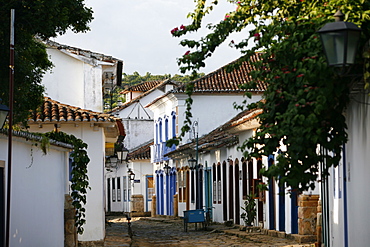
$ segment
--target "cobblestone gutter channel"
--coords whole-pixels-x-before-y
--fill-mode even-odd
[[[288,247],[314,247],[314,244],[298,244],[295,240],[271,236],[258,232],[249,233],[244,231],[240,231],[239,228],[227,227],[221,224],[214,224],[209,227],[208,231],[202,230],[195,230],[194,224],[189,224],[188,232],[184,232],[183,220],[179,218],[133,218],[132,223],[134,234],[132,241],[127,234],[127,222],[125,218],[118,216],[109,216],[106,231],[106,237],[104,246],[183,246],[226,246],[271,247],[283,246]]]

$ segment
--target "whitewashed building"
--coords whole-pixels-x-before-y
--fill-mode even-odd
[[[185,119],[186,105],[186,101],[188,97],[185,92],[185,85],[173,90],[151,102],[146,106],[154,112],[154,144],[152,147],[152,162],[154,166],[157,206],[156,210],[158,215],[174,215],[173,197],[178,194],[178,214],[183,217],[183,211],[196,208],[211,205],[207,201],[203,205],[204,197],[203,186],[198,193],[201,196],[197,198],[195,186],[189,185],[203,176],[197,175],[189,169],[187,162],[191,155],[193,158],[197,155],[194,150],[182,153],[180,157],[175,158],[166,156],[169,153],[175,152],[176,147],[166,147],[166,141],[179,135]],[[224,67],[199,79],[194,81],[194,91],[191,97],[193,101],[191,113],[194,123],[189,134],[182,139],[180,145],[192,142],[196,136],[201,137],[207,134],[235,116],[239,112],[234,108],[233,103],[241,104],[245,99],[249,102],[256,102],[260,100],[264,88],[263,84],[258,85],[258,89],[252,92],[252,99],[247,99],[244,95],[246,91],[238,87],[249,80],[248,74],[253,68],[245,62],[239,69],[229,73],[226,72]],[[206,158],[205,154],[199,154],[198,163],[202,165],[204,170],[210,175],[212,165],[215,160],[208,160],[205,165]],[[227,159],[226,153],[217,152],[217,161],[221,163],[221,157]],[[206,196],[211,201],[209,192]],[[259,59],[257,56],[251,59]]]
[[[65,236],[65,223],[64,219],[65,201],[65,195],[69,195],[69,153],[72,149],[71,145],[51,140],[46,156],[41,150],[41,137],[34,135],[31,133],[13,131],[12,143],[11,174],[10,235],[9,240],[11,246],[64,246]],[[4,225],[6,217],[4,208],[6,200],[8,180],[8,135],[5,134],[7,130],[0,131],[0,180],[2,208],[1,213],[1,218]],[[0,240],[5,240],[4,232],[2,232]],[[0,229],[4,230],[4,226]]]
[[[29,120],[30,131],[39,132],[46,132],[54,129],[75,135],[89,145],[87,150],[90,160],[88,167],[88,174],[91,190],[87,192],[86,215],[83,235],[79,235],[79,241],[90,242],[103,242],[105,235],[104,171],[105,159],[105,142],[115,143],[119,135],[124,135],[123,125],[118,119],[103,113],[103,86],[112,86],[121,81],[123,62],[117,58],[48,41],[46,45],[49,58],[54,65],[51,71],[44,76],[42,83],[45,87],[47,97],[44,104],[47,114],[42,113]]]
[[[125,103],[113,109],[112,113],[121,119],[125,130],[125,136],[123,142],[124,146],[130,151],[127,160],[113,165],[107,165],[106,170],[105,177],[108,196],[106,198],[106,210],[109,212],[128,212],[135,211],[136,213],[151,212],[151,204],[153,193],[153,170],[150,161],[150,145],[153,141],[153,113],[148,109],[144,108],[144,106],[171,90],[179,84],[169,79],[164,80],[143,82],[127,88],[120,93],[124,95]],[[135,178],[130,180],[129,172],[135,173]]]
[[[343,157],[339,165],[335,168],[330,168],[330,176],[322,188],[321,192],[322,208],[322,218],[324,234],[322,241],[328,245],[325,246],[367,246],[370,241],[370,236],[367,231],[370,229],[370,216],[368,212],[368,207],[370,200],[366,195],[367,191],[370,172],[369,162],[370,158],[368,149],[370,146],[370,133],[367,129],[370,121],[370,101],[368,92],[361,88],[363,85],[361,84],[357,87],[361,90],[353,90],[351,100],[345,113],[348,129],[348,141],[344,146]]]

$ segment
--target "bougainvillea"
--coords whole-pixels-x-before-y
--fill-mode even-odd
[[[264,101],[247,105],[237,104],[237,108],[261,108],[264,112],[259,116],[260,126],[253,137],[244,141],[241,147],[246,156],[259,158],[271,154],[277,154],[277,161],[275,165],[261,170],[265,176],[278,179],[280,183],[302,191],[314,187],[319,175],[318,163],[325,160],[325,166],[322,172],[327,176],[329,167],[337,165],[341,158],[342,146],[347,141],[346,122],[343,114],[349,101],[350,85],[354,77],[349,76],[338,76],[334,68],[328,68],[323,52],[319,36],[317,32],[325,23],[333,21],[333,15],[339,8],[345,15],[345,21],[350,21],[361,27],[363,31],[360,46],[369,38],[370,10],[370,2],[363,0],[346,1],[342,0],[323,1],[285,0],[269,0],[265,1],[246,0],[242,1],[228,1],[236,6],[235,11],[226,14],[227,18],[222,19],[219,23],[207,26],[211,32],[200,40],[182,40],[180,44],[191,50],[178,59],[181,72],[195,72],[205,66],[205,60],[212,55],[216,48],[228,38],[231,33],[238,32],[248,27],[249,35],[245,40],[233,41],[228,45],[241,51],[239,62],[248,61],[254,65],[255,69],[250,75],[255,82],[264,81],[269,87],[263,94]],[[188,15],[192,19],[192,23],[183,28],[172,32],[172,36],[179,37],[199,29],[204,16],[210,13],[217,5],[219,1],[211,1],[207,7],[205,0],[197,0],[196,9]],[[184,131],[188,130],[191,123],[191,99],[192,87],[190,83],[188,89],[189,100],[186,105],[188,110],[180,138],[184,135]],[[249,57],[257,52],[261,52],[261,59],[256,62],[249,61]],[[350,73],[363,73],[360,66],[355,66]],[[228,66],[229,71],[235,69],[240,63],[236,62]],[[255,88],[256,82],[242,86],[246,89]],[[363,59],[359,56],[356,61],[363,64]],[[253,48],[247,45],[254,41]],[[328,150],[328,152],[320,152],[319,146],[322,150]]]

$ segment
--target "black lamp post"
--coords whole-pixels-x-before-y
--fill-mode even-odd
[[[1,104],[2,100],[0,98],[0,129],[2,129],[6,121],[7,116],[9,112],[9,108],[5,105]]]
[[[323,26],[318,32],[320,35],[324,50],[327,60],[329,66],[344,67],[354,63],[356,53],[359,39],[360,39],[361,29],[353,23],[349,22],[343,22],[344,14],[339,10],[334,14],[335,22],[328,23]]]
[[[188,160],[189,167],[193,170],[195,169],[196,171],[196,209],[201,209],[201,187],[202,183],[201,182],[201,178],[199,175],[198,155],[198,130],[194,129],[199,126],[197,121],[194,121],[193,126],[193,130],[195,137],[195,154],[196,154],[195,158],[196,159],[192,158]]]

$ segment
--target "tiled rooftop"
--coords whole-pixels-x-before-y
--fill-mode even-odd
[[[176,88],[176,86],[181,85],[177,82],[173,81],[171,79],[167,79],[160,81],[156,81],[144,82],[140,84],[130,87],[119,93],[123,94],[132,91],[139,91],[143,92],[142,94],[136,97],[130,101],[126,102],[120,106],[115,108],[110,112],[113,112],[118,111],[124,109],[134,103],[139,101],[141,99],[155,90],[160,88],[163,87],[168,84],[173,84]],[[146,91],[141,91],[141,90],[145,90]]]
[[[29,140],[33,141],[42,142],[42,139],[43,137],[34,133],[23,131],[18,131],[12,130],[12,136],[22,138],[28,141]],[[73,149],[73,145],[66,143],[58,141],[51,139],[49,139],[49,143],[52,145],[70,149]],[[0,135],[8,135],[8,129],[0,129]]]
[[[154,88],[165,81],[167,80],[156,80],[154,81],[148,81],[137,84],[129,87],[121,92],[120,93],[120,94],[124,94],[128,92],[146,92]]]
[[[44,97],[44,102],[40,108],[36,112],[32,112],[30,117],[28,120],[29,123],[44,123],[53,122],[53,123],[74,121],[75,122],[115,122],[116,118],[108,114],[91,111],[72,106],[65,104],[63,104],[48,97]]]
[[[48,40],[44,41],[43,41],[47,46],[58,49],[59,50],[64,50],[76,55],[83,56],[87,58],[92,58],[96,59],[100,61],[110,62],[114,62],[121,61],[122,63],[122,60],[115,58],[111,56],[98,53],[87,50],[82,49],[66,45],[60,44],[54,41]]]
[[[152,140],[148,141],[150,142],[145,143],[142,145],[138,147],[133,149],[134,150],[130,150],[129,155],[129,159],[131,160],[135,160],[150,159],[151,155],[150,148],[150,146],[154,144],[154,141]]]
[[[240,67],[230,72],[226,72],[226,67],[231,64],[235,64],[238,60],[224,66],[217,70],[198,79],[193,81],[194,85],[194,92],[207,93],[212,92],[216,93],[233,92],[244,92],[247,90],[239,88],[242,85],[251,82],[250,72],[255,70],[254,66],[248,62],[243,62]],[[262,82],[257,82],[257,90],[249,90],[252,91],[263,92],[266,88],[266,84]],[[252,62],[258,61],[262,55],[260,53],[256,53],[255,55],[250,58]],[[177,88],[175,92],[185,92],[186,86],[184,85]]]
[[[233,133],[229,133],[228,130],[236,126],[251,120],[255,118],[263,112],[260,108],[255,110],[246,110],[240,113],[236,116],[224,124],[198,139],[198,144],[199,152],[205,151],[210,148],[210,149],[218,147],[234,145],[239,143],[238,135]],[[170,152],[168,156],[173,156],[182,155],[182,151],[189,150],[194,150],[195,143],[191,142],[180,146],[174,151]]]

